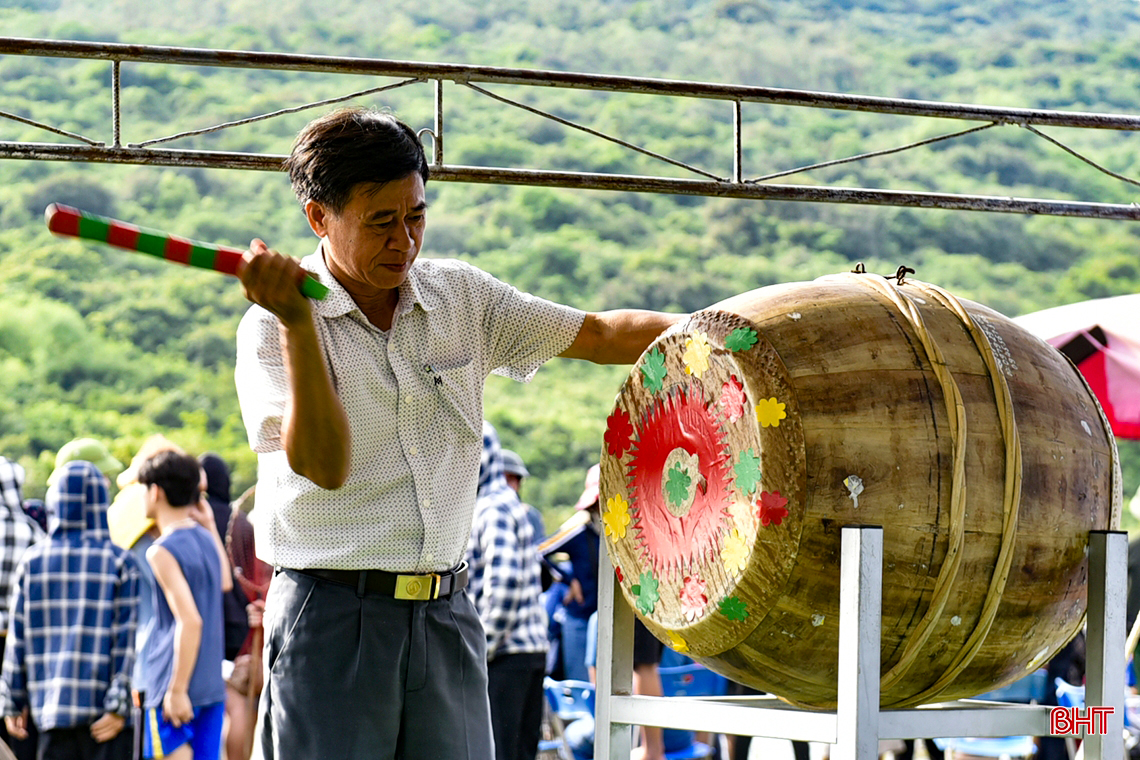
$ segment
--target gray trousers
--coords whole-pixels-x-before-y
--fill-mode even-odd
[[[418,603],[369,594],[358,596],[356,589],[284,569],[275,575],[266,603],[264,657],[266,680],[262,691],[253,757],[268,760],[325,760],[335,758],[378,760],[492,760],[494,756],[488,696],[484,629],[465,590],[441,600]]]

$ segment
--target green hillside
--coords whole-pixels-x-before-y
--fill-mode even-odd
[[[1131,0],[1109,0],[1089,6],[1052,0],[957,2],[950,0],[640,0],[462,3],[445,0],[386,2],[280,0],[270,11],[254,0],[0,0],[0,35],[462,63],[682,79],[1020,107],[1135,114],[1140,90],[1140,7]],[[77,434],[103,437],[124,460],[150,432],[161,431],[194,451],[216,450],[234,465],[237,489],[255,480],[255,458],[246,445],[232,383],[234,330],[247,305],[233,280],[51,236],[41,222],[47,203],[65,202],[195,238],[242,246],[257,235],[279,249],[303,256],[315,246],[283,176],[272,173],[0,160],[0,453],[19,458],[32,473],[29,495],[41,495],[55,449]],[[925,210],[436,183],[429,184],[430,217],[424,255],[464,258],[525,290],[592,310],[632,306],[690,312],[745,289],[850,269],[858,260],[880,273],[911,265],[918,277],[1012,315],[1078,300],[1140,291],[1136,223]],[[1110,177],[1021,128],[1007,126],[932,146],[797,175],[782,182],[1131,203],[1137,187]],[[556,520],[576,497],[585,467],[596,458],[606,414],[627,370],[557,360],[526,388],[492,377],[486,396],[486,413],[535,474],[525,495]],[[124,63],[124,143],[164,136],[375,87],[374,78]],[[498,103],[457,85],[447,88],[447,164],[686,175],[684,171]],[[488,88],[658,152],[729,175],[732,164],[732,113],[724,103],[531,88]],[[970,123],[748,104],[744,107],[746,177],[896,146],[969,127]],[[0,110],[109,141],[111,67],[107,62],[0,56]],[[170,147],[287,153],[292,136],[318,109],[171,143]],[[1140,178],[1140,137],[1116,131],[1044,130],[1116,173]],[[423,83],[357,102],[390,108],[418,128],[432,125],[432,88]],[[0,119],[0,140],[62,141],[23,123]],[[1122,445],[1128,494],[1140,486],[1140,445]]]

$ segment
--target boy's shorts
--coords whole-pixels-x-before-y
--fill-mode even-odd
[[[212,704],[194,708],[194,718],[188,723],[183,723],[180,727],[176,727],[166,720],[161,707],[147,708],[144,715],[144,738],[143,757],[148,758],[164,758],[184,744],[190,742],[194,758],[220,758],[222,729],[224,714],[224,701]]]

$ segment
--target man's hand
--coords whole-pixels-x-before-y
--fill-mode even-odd
[[[306,274],[295,258],[281,254],[268,248],[261,239],[254,239],[243,257],[238,276],[242,283],[246,298],[276,315],[286,327],[311,319],[311,308],[307,298],[298,290]]]
[[[163,699],[163,710],[164,718],[177,728],[193,719],[193,707],[186,691],[180,691],[168,690]]]
[[[5,724],[9,735],[17,739],[26,739],[28,735],[27,727],[28,723],[28,708],[25,706],[20,714],[5,716]]]
[[[219,533],[215,521],[212,508],[209,505],[205,493],[202,493],[199,499],[188,506],[188,516],[200,525],[214,533]]]
[[[256,599],[251,602],[246,607],[249,628],[261,628],[263,624],[263,620],[265,607],[265,601],[261,599]]]
[[[103,743],[109,741],[117,736],[121,732],[125,725],[125,717],[114,713],[105,713],[91,724],[90,731],[92,736],[96,742]]]
[[[569,589],[564,596],[563,601],[564,605],[573,602],[580,604],[584,603],[584,595],[581,585],[578,580],[575,578],[570,581]]]

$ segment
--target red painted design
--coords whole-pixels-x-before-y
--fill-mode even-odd
[[[237,275],[241,264],[244,252],[220,247],[215,256],[214,270],[221,273]]]
[[[779,491],[772,492],[762,491],[760,497],[757,513],[762,526],[766,527],[772,524],[781,525],[782,521],[789,513],[785,507],[789,501],[780,495]]]
[[[185,264],[189,264],[190,256],[192,245],[191,241],[171,236],[165,241],[164,252],[164,259],[168,261]]]
[[[139,228],[133,225],[120,222],[112,222],[108,228],[108,234],[106,242],[111,245],[125,248],[135,250],[140,232]]]
[[[706,582],[697,576],[684,577],[680,598],[683,613],[688,620],[695,620],[703,611],[709,601],[705,592]]]
[[[631,447],[634,430],[628,413],[618,408],[607,419],[607,429],[604,435],[604,440],[611,456],[620,457]]]
[[[744,415],[744,410],[747,399],[741,382],[734,376],[730,376],[729,380],[724,383],[719,403],[730,423],[734,423]]]
[[[53,233],[72,236],[78,236],[79,232],[80,216],[76,210],[72,208],[55,204],[51,205],[55,207],[51,211],[48,221],[48,227]]]
[[[720,537],[725,531],[731,469],[727,446],[715,412],[704,399],[701,386],[694,384],[655,403],[638,423],[638,437],[629,466],[631,481],[631,501],[638,538],[646,564],[661,578],[668,572],[681,570],[719,552]],[[705,487],[694,489],[694,499],[687,513],[679,518],[669,511],[663,491],[664,469],[667,457],[676,447],[698,457],[698,468]]]
[[[618,582],[624,582],[624,578],[623,573],[620,566],[615,566],[615,571]]]

